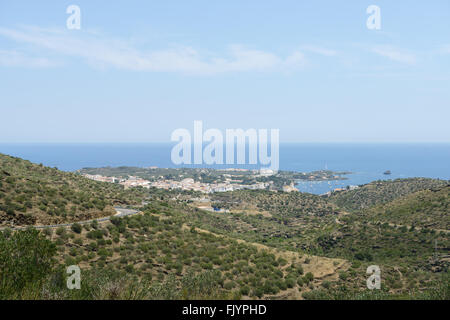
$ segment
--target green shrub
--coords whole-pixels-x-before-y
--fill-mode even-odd
[[[225,283],[224,286],[225,289],[230,290],[234,288],[235,287],[235,283],[233,281],[229,281]]]
[[[243,286],[242,288],[241,286],[239,293],[240,291],[240,294],[244,296],[248,296],[250,291],[249,287],[247,286]]]
[[[53,232],[53,229],[52,229],[48,227],[47,227],[44,229],[43,230],[44,235],[49,236],[49,237],[52,236]]]
[[[293,288],[295,284],[295,279],[291,278],[289,278],[285,280],[286,286],[289,288]]]
[[[133,273],[134,271],[134,266],[130,264],[125,267],[125,271],[128,273]]]
[[[322,283],[322,287],[326,288],[324,289],[329,289],[331,286],[331,282],[329,281],[323,281]]]
[[[44,279],[51,273],[55,264],[54,256],[56,252],[56,248],[54,244],[43,236],[35,229],[30,228],[23,231],[17,231],[7,238],[3,233],[0,233],[0,299],[9,297],[13,294],[20,294],[22,290],[29,286],[39,286]]]
[[[59,237],[60,236],[64,235],[66,231],[64,227],[59,227],[56,229],[56,233]]]
[[[73,223],[71,227],[72,231],[78,234],[80,234],[82,230],[82,226],[80,224],[76,223]]]
[[[310,272],[308,272],[308,274],[307,272],[303,278],[303,283],[308,284],[314,279],[314,275]]]
[[[339,278],[340,280],[345,281],[348,279],[348,273],[344,271],[340,271],[342,272],[339,272]]]

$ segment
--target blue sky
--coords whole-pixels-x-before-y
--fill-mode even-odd
[[[424,1],[319,1],[237,1],[233,0],[209,1],[0,1],[0,142],[169,142],[171,132],[178,128],[193,129],[193,120],[202,120],[205,128],[255,128],[280,129],[280,141],[286,142],[450,142],[450,2],[446,0]],[[68,30],[66,8],[73,3],[81,8],[81,30]],[[381,30],[368,30],[366,8],[373,4],[381,8]]]

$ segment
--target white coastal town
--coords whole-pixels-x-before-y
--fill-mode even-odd
[[[83,176],[92,180],[103,182],[116,183],[123,185],[126,189],[134,187],[152,188],[153,187],[166,190],[175,189],[189,191],[196,191],[204,193],[223,192],[247,189],[256,190],[267,189],[272,182],[258,182],[250,185],[240,184],[228,178],[224,182],[218,183],[205,183],[197,181],[191,178],[186,178],[180,181],[165,179],[161,179],[157,181],[151,181],[133,176],[128,177],[127,179],[114,177],[110,177],[99,175],[83,174]]]

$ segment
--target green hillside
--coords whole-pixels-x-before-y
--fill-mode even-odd
[[[203,202],[198,201],[199,194],[191,192],[137,189],[124,190],[120,185],[90,181],[77,174],[64,172],[0,154],[0,299],[239,299],[401,299],[428,298],[449,299],[449,188],[446,181],[417,178],[372,183],[355,190],[336,193],[329,198],[308,194],[249,190],[203,195]],[[65,227],[15,231],[4,226],[48,224],[83,221],[91,218],[109,216],[115,204],[130,205],[140,211],[133,216],[83,224],[76,223]],[[65,286],[65,268],[69,265],[79,265],[84,278],[81,290],[67,290]],[[371,265],[379,265],[382,271],[382,290],[376,293],[366,290],[366,268]],[[228,210],[209,211],[198,208],[205,203]]]
[[[49,249],[52,243],[57,250],[52,270],[47,270],[47,279],[41,286],[47,289],[35,292],[36,288],[16,288],[20,298],[36,295],[40,298],[49,298],[41,292],[58,299],[68,299],[125,298],[131,285],[139,285],[140,298],[191,299],[219,298],[223,299],[256,298],[279,298],[285,295],[294,298],[322,284],[321,276],[336,273],[338,269],[345,270],[348,265],[342,259],[329,259],[276,250],[203,231],[199,229],[187,227],[185,214],[165,202],[156,202],[144,208],[143,214],[125,218],[114,218],[110,221],[98,223],[94,222],[86,225],[43,230],[40,237],[51,241],[46,245]],[[79,265],[87,275],[86,286],[93,287],[91,291],[71,291],[49,280],[58,276],[58,270],[68,265]],[[9,267],[15,260],[2,259],[0,254],[0,279],[5,269],[14,274],[14,268]],[[16,236],[6,231],[0,234],[0,246],[12,247],[8,240]],[[2,287],[0,282],[0,298],[5,296],[15,284],[6,282]],[[101,288],[96,288],[97,278],[104,279]],[[32,237],[25,234],[30,231],[19,231],[23,237]]]
[[[139,204],[143,197],[141,192],[137,190],[123,190],[123,186],[92,181],[73,173],[63,172],[56,169],[38,165],[22,159],[0,154],[0,226],[18,226],[40,224],[52,224],[65,222],[85,220],[95,217],[107,216],[115,213],[112,206],[116,204]]]
[[[433,229],[450,230],[450,185],[443,187],[430,190],[422,190],[396,199],[386,204],[378,205],[367,210],[365,213],[373,219],[392,224],[400,225],[431,228]]]
[[[337,214],[338,209],[335,205],[316,195],[306,193],[294,192],[289,193],[283,192],[277,192],[262,190],[253,191],[249,190],[241,190],[237,191],[222,193],[215,193],[210,196],[215,205],[217,206],[235,211],[250,211],[254,210],[267,212],[272,215],[276,215],[280,217],[289,217],[293,218],[305,215],[318,216],[322,216],[330,214]]]
[[[409,178],[407,179],[401,179],[382,181],[375,181],[353,190],[335,192],[331,194],[329,200],[345,210],[356,211],[368,208],[377,205],[387,203],[398,198],[419,191],[440,188],[449,184],[449,182],[445,180],[441,180],[425,178]]]

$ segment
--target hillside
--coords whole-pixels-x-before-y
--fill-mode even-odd
[[[92,287],[92,291],[70,291],[61,286],[53,285],[37,293],[40,298],[74,299],[123,298],[127,291],[139,279],[140,298],[189,299],[219,298],[224,299],[257,298],[280,298],[299,299],[302,292],[308,292],[330,279],[337,279],[337,270],[346,270],[350,264],[342,259],[329,259],[274,249],[222,236],[186,226],[184,213],[164,202],[156,202],[144,209],[142,214],[125,218],[114,218],[110,221],[89,223],[82,226],[62,227],[56,229],[46,228],[41,233],[56,245],[57,251],[56,257],[58,265],[64,266],[77,264],[88,275],[85,286]],[[97,278],[105,280],[101,286],[96,286]],[[0,285],[0,299],[3,293]]]
[[[372,207],[364,212],[373,219],[392,224],[411,227],[411,226],[445,230],[450,230],[450,185],[443,187],[430,190],[422,190],[396,199],[388,203]]]
[[[53,224],[65,222],[85,220],[96,217],[107,216],[115,213],[112,206],[118,204],[139,204],[143,197],[139,190],[123,190],[122,186],[92,181],[73,173],[63,172],[56,169],[38,165],[22,159],[0,154],[0,226],[13,226],[43,224]]]
[[[425,178],[409,178],[407,179],[401,179],[382,181],[375,181],[353,190],[334,192],[329,198],[330,201],[343,209],[350,211],[356,211],[377,205],[387,203],[396,199],[418,191],[440,188],[449,184],[449,182],[445,180],[441,180]]]
[[[426,292],[434,287],[442,275],[448,272],[450,264],[448,253],[450,238],[448,234],[449,202],[448,187],[435,187],[435,189],[415,192],[375,208],[373,214],[368,211],[348,212],[338,208],[334,202],[328,203],[329,199],[306,194],[284,193],[273,193],[261,191],[248,191],[211,195],[214,204],[231,209],[230,212],[206,212],[201,211],[189,213],[189,223],[209,230],[213,232],[286,250],[298,251],[325,257],[346,259],[352,262],[352,268],[346,272],[339,273],[340,281],[330,285],[329,294],[324,294],[324,289],[320,289],[320,295],[304,294],[308,298],[335,297],[331,292],[342,285],[347,291],[340,296],[344,297],[357,296],[364,286],[364,275],[366,266],[376,264],[382,268],[386,293],[393,295],[409,295],[413,292]],[[404,192],[415,189],[425,189],[441,182],[428,179],[414,179],[399,182],[382,184],[389,190],[398,189]],[[391,221],[396,223],[384,223],[380,217],[386,217],[385,208],[392,208]],[[420,225],[429,227],[410,229],[400,224],[414,221]],[[387,191],[382,188],[378,191],[371,185],[365,193],[380,195]],[[382,198],[368,200],[368,203],[377,202],[383,202]],[[445,232],[430,227],[443,228]]]
[[[210,195],[211,205],[224,209],[229,209],[230,213],[220,212],[209,212],[205,214],[201,211],[188,212],[190,218],[189,223],[198,227],[204,227],[214,232],[268,245],[279,248],[293,250],[306,249],[315,238],[318,233],[333,227],[339,211],[337,207],[319,196],[294,192],[290,193],[265,191],[251,191],[247,190],[212,194]],[[193,202],[192,206],[197,205]]]
[[[276,215],[280,217],[292,217],[290,218],[300,217],[304,215],[319,216],[338,213],[338,209],[335,205],[316,195],[306,193],[294,192],[289,193],[283,192],[261,191],[242,190],[238,191],[212,194],[211,197],[213,204],[219,207],[229,209],[236,212],[250,212],[252,211],[267,212],[272,215]]]
[[[295,192],[290,193],[261,190],[245,190],[207,195],[183,191],[151,189],[123,189],[120,185],[91,181],[77,174],[64,172],[0,154],[0,214],[2,225],[0,232],[0,298],[61,299],[237,299],[241,298],[268,299],[337,299],[380,298],[448,297],[449,248],[448,217],[449,188],[444,181],[429,179],[409,179],[371,183],[356,190],[333,194],[330,198]],[[14,231],[4,226],[49,224],[78,221],[111,215],[114,204],[128,204],[141,211],[133,216],[83,224],[76,223],[65,227]],[[83,290],[67,290],[63,280],[65,267],[76,264],[83,270]],[[369,265],[379,265],[382,271],[382,291],[375,295],[366,289],[366,270]],[[20,278],[31,272],[30,279],[41,279],[30,287],[24,282],[9,282],[11,273]],[[228,210],[209,211],[198,208],[205,203]],[[40,260],[35,258],[36,253],[46,255]],[[35,265],[36,261],[46,261],[44,265]],[[364,210],[356,210],[363,204],[368,207]]]
[[[95,287],[96,279],[108,279],[115,290],[104,288],[94,296],[66,291],[63,287],[54,287],[32,293],[29,288],[14,289],[15,283],[0,283],[0,296],[14,294],[44,298],[76,298],[123,297],[122,289],[134,285],[137,278],[146,298],[208,298],[301,298],[301,293],[310,291],[328,279],[337,279],[337,270],[346,270],[349,265],[345,260],[317,257],[296,252],[276,249],[214,233],[189,225],[190,213],[199,211],[178,201],[160,201],[155,198],[142,210],[142,214],[127,218],[114,218],[110,221],[96,222],[81,225],[76,223],[71,226],[41,229],[37,236],[31,230],[13,231],[6,226],[54,224],[64,222],[75,222],[110,215],[114,204],[141,204],[145,192],[137,189],[123,190],[120,185],[91,181],[77,174],[63,172],[9,156],[1,155],[0,203],[3,231],[0,231],[0,242],[6,252],[12,251],[17,240],[12,243],[7,240],[17,236],[35,244],[32,237],[44,236],[52,243],[42,244],[57,261],[50,270],[51,260],[48,260],[48,277],[57,277],[61,267],[77,263],[92,282],[85,285]],[[12,260],[8,254],[1,263],[25,264],[29,262]],[[16,267],[2,265],[2,269],[14,274]],[[155,292],[157,286],[166,288],[165,293]],[[201,284],[202,290],[196,290],[199,281],[208,281]],[[43,292],[51,293],[51,297],[42,297]],[[11,253],[13,258],[22,256]],[[27,267],[23,272],[34,270]],[[55,254],[50,248],[56,246]]]

